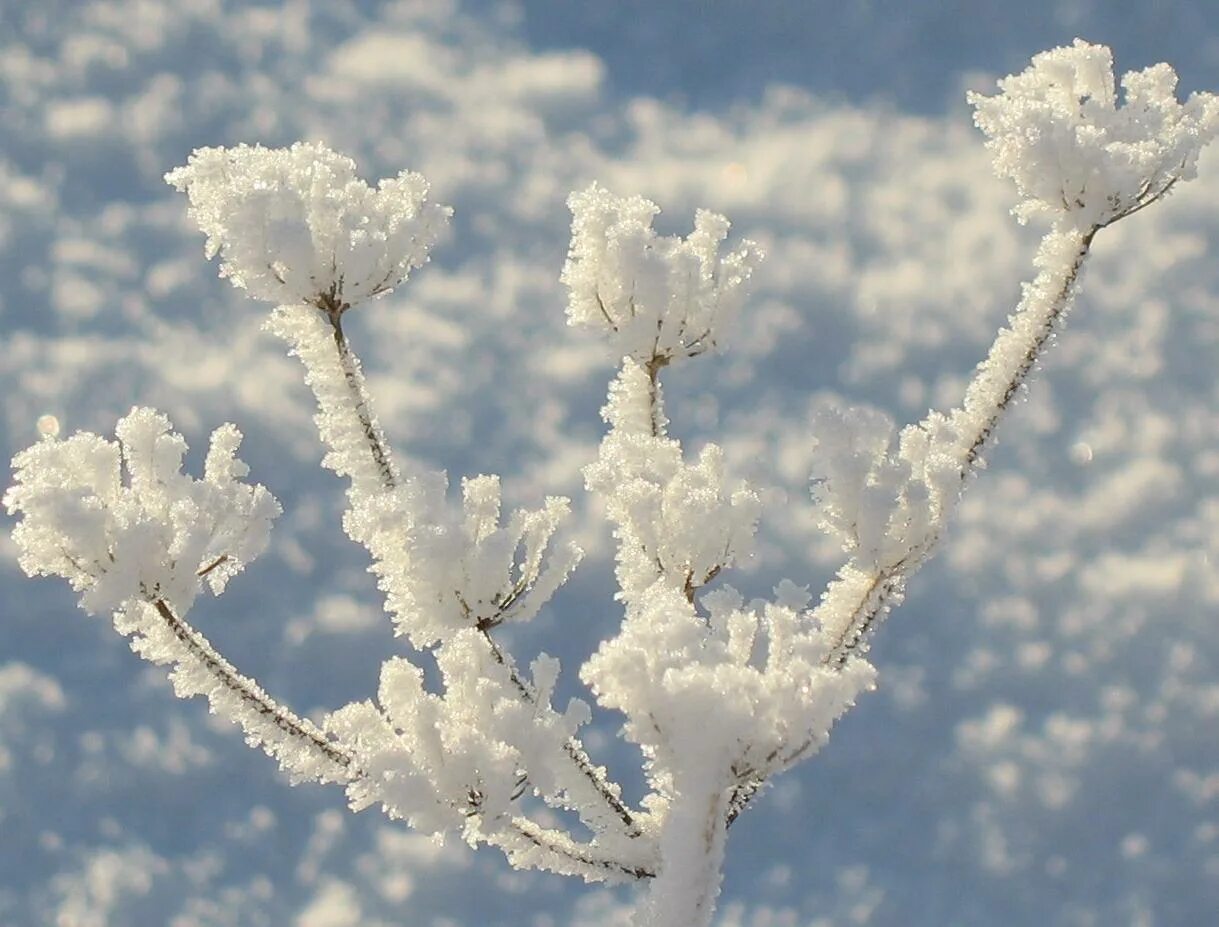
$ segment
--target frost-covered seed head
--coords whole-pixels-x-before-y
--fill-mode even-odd
[[[1119,106],[1110,48],[1078,40],[1072,45],[1037,54],[1024,72],[999,80],[999,93],[991,97],[972,92],[967,99],[975,108],[975,124],[985,133],[998,175],[1013,178],[1023,199],[1015,211],[1022,222],[1039,213],[1055,218],[1065,216],[1079,229],[1099,228],[1165,195],[1177,182],[1193,179],[1199,152],[1219,131],[1219,99],[1210,94],[1194,94],[1182,105],[1175,97],[1177,78],[1171,66],[1161,64],[1121,77],[1123,101]]]
[[[255,298],[278,304],[309,304],[340,310],[393,290],[415,268],[423,264],[452,211],[428,201],[428,184],[420,174],[402,171],[396,178],[381,180],[374,190],[355,175],[356,163],[321,144],[298,143],[285,150],[243,145],[232,148],[201,148],[192,153],[186,165],[166,174],[166,181],[190,197],[190,214],[207,237],[207,257],[221,256],[221,274]]]
[[[588,327],[606,334],[620,356],[629,356],[646,365],[656,359],[664,363],[682,357],[696,356],[720,344],[728,321],[744,301],[746,283],[763,255],[753,242],[745,241],[734,251],[720,253],[730,225],[726,217],[704,210],[697,211],[693,231],[687,238],[658,236],[651,225],[660,208],[642,197],[620,197],[595,184],[570,196],[567,203],[573,214],[571,246],[561,279],[569,288],[568,320],[570,325]]]
[[[281,507],[264,487],[240,482],[248,468],[234,456],[242,436],[231,424],[214,431],[202,481],[180,472],[186,445],[163,414],[139,407],[120,420],[116,428],[118,443],[84,432],[63,440],[47,439],[18,454],[13,461],[15,481],[2,500],[10,513],[22,517],[13,532],[22,568],[30,575],[56,575],[65,578],[82,595],[81,606],[91,613],[110,612],[138,599],[163,598],[184,612],[205,580],[217,595],[229,579],[264,550],[272,521]]]

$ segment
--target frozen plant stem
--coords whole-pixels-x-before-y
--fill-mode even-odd
[[[398,479],[383,431],[376,423],[361,371],[361,366],[342,329],[341,318],[347,306],[339,304],[331,294],[318,301],[318,307],[331,326],[339,364],[351,398],[351,406],[385,490],[392,491],[397,487]],[[569,738],[563,746],[563,751],[581,775],[585,777],[621,822],[628,836],[634,838],[641,836],[641,831],[630,810],[606,781],[603,774],[594,766],[578,738]],[[518,674],[512,661],[492,638],[490,629],[498,622],[484,621],[477,624],[494,661],[505,669],[520,698],[532,705],[536,702],[532,689]]]
[[[606,339],[620,364],[602,411],[607,431],[583,477],[613,526],[622,623],[580,670],[599,707],[620,713],[623,736],[642,752],[648,794],[634,808],[604,769],[594,764],[577,734],[592,714],[584,700],[553,705],[559,662],[544,654],[521,668],[493,637],[495,627],[533,618],[570,576],[582,553],[560,537],[568,499],[504,513],[498,476],[468,476],[452,502],[446,475],[396,464],[342,323],[347,311],[391,291],[425,262],[451,211],[430,201],[426,180],[407,171],[371,187],[356,176],[354,162],[321,145],[201,149],[166,179],[184,193],[224,277],[275,308],[266,324],[302,362],[328,469],[348,479],[343,529],[367,550],[395,632],[435,657],[440,685],[428,690],[422,670],[403,655],[385,660],[375,697],[343,706],[315,724],[275,701],[217,652],[186,618],[201,591],[217,594],[263,550],[279,506],[264,487],[245,482],[236,427],[215,430],[201,480],[181,472],[186,445],[163,414],[137,408],[117,423],[117,442],[87,434],[44,441],[17,455],[5,504],[22,518],[13,533],[24,570],[68,579],[89,613],[108,613],[139,655],[168,666],[178,696],[203,695],[293,777],[343,785],[354,811],[375,805],[423,832],[498,846],[511,864],[599,881],[648,881],[638,915],[639,927],[708,927],[714,915],[729,827],[771,778],[820,750],[837,720],[876,679],[866,654],[870,637],[938,544],[1005,415],[1061,328],[1097,230],[1147,207],[1192,178],[1199,150],[1219,131],[1219,101],[1206,94],[1178,103],[1173,72],[1165,64],[1123,76],[1120,101],[1108,49],[1078,42],[1035,57],[1028,71],[1000,81],[998,95],[970,97],[998,172],[1016,181],[1019,217],[1046,216],[1053,225],[1035,255],[1037,273],[969,383],[960,406],[899,430],[875,409],[825,407],[812,422],[820,528],[841,543],[846,561],[812,608],[808,591],[784,580],[769,600],[750,601],[721,581],[751,550],[761,503],[757,491],[729,479],[722,449],[711,443],[691,458],[668,430],[660,372],[720,347],[762,255],[751,241],[727,248],[728,219],[700,209],[686,238],[655,233],[656,204],[593,186],[571,195],[572,242],[561,277],[569,292],[568,321]],[[559,812],[554,827],[538,824],[538,804]]]
[[[396,488],[397,480],[386,444],[378,426],[374,422],[358,361],[350,347],[342,327],[342,314],[349,307],[338,304],[331,298],[319,303],[319,308],[325,315],[333,330],[333,338],[344,380],[350,392],[353,408],[384,489],[390,491]]]
[[[333,293],[327,293],[317,301],[316,307],[331,328],[337,361],[348,395],[347,411],[354,417],[357,430],[362,437],[380,481],[380,489],[390,494],[398,487],[400,480],[383,430],[376,420],[361,370],[361,364],[342,328],[342,315],[350,308],[336,299]],[[642,837],[642,832],[631,811],[619,797],[617,787],[608,783],[602,770],[594,766],[583,746],[577,738],[569,737],[562,744],[562,752],[617,819],[626,836],[632,839]],[[497,614],[476,622],[476,626],[493,661],[507,676],[516,695],[532,709],[539,708],[533,688],[519,675],[513,662],[492,637],[491,630],[498,623]],[[637,876],[646,872],[641,866],[619,867]],[[342,410],[330,410],[341,415]]]
[[[1033,282],[1025,286],[1025,295],[1006,328],[1002,328],[968,386],[962,405],[948,417],[959,430],[954,456],[958,457],[961,488],[983,463],[982,454],[1001,421],[1063,323],[1073,301],[1083,267],[1098,229],[1082,231],[1071,228],[1055,230],[1042,241],[1035,261],[1041,269]],[[854,558],[847,562],[829,586],[813,616],[830,635],[832,645],[821,661],[828,668],[842,668],[849,659],[865,654],[870,635],[886,614],[901,603],[907,581],[932,554],[941,534],[937,531],[890,563],[869,568]],[[748,804],[762,783],[752,774],[739,776],[729,805],[732,822]],[[813,745],[810,741],[795,748],[782,758],[774,757],[776,768],[785,768],[799,761]],[[935,413],[916,427],[928,430],[936,425]]]
[[[981,456],[999,424],[1064,321],[1075,296],[1080,274],[1098,229],[1079,230],[1070,228],[1051,232],[1040,245],[1036,262],[1042,268],[1033,282],[1026,286],[1024,299],[1011,318],[1008,327],[1001,330],[967,388],[962,406],[950,413],[949,421],[959,432],[960,480],[963,485],[983,462]],[[929,557],[940,537],[935,534],[894,562],[860,579],[857,564],[847,563],[814,615],[831,634],[834,644],[823,660],[827,665],[841,666],[851,655],[865,648],[869,634],[890,609],[900,603],[908,577]],[[836,628],[834,615],[846,614],[848,619]],[[927,430],[933,423],[929,418],[918,426]],[[846,604],[837,600],[839,591],[848,597]]]
[[[243,702],[249,710],[274,726],[287,737],[308,750],[315,751],[336,767],[335,776],[337,780],[358,777],[361,773],[354,768],[351,755],[331,741],[311,723],[274,701],[252,680],[240,674],[210,643],[200,632],[178,617],[163,599],[155,599],[152,606],[170,631],[208,674],[233,696]]]

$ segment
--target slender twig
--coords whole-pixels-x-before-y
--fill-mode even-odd
[[[976,467],[981,454],[1007,410],[1039,360],[1050,338],[1059,326],[1097,231],[1102,225],[1082,233],[1079,249],[1051,302],[1049,309],[1009,379],[1002,395],[963,450],[960,477],[963,483]],[[823,666],[839,669],[866,647],[869,635],[889,608],[902,596],[909,574],[923,562],[938,538],[933,536],[929,541],[874,574],[845,624],[821,660]],[[729,804],[729,822],[733,821],[755,796],[772,770],[750,770],[751,775],[733,788]],[[813,744],[811,738],[778,764],[776,768],[785,768],[800,758]],[[1171,182],[1154,197],[1124,214],[1128,215],[1167,192],[1173,186]]]
[[[604,777],[594,765],[578,738],[569,737],[563,746],[563,750],[582,775],[587,778],[604,801],[624,825],[628,837],[636,838],[642,835],[642,830],[630,810],[614,792]],[[510,681],[525,702],[531,705],[537,705],[537,698],[532,688],[522,679],[514,666],[487,630],[480,628],[494,661],[504,668]]]
[[[228,554],[222,554],[207,565],[201,568],[196,572],[196,576],[201,578],[206,576],[214,570],[226,562],[230,559]]]
[[[654,869],[641,865],[632,865],[610,857],[598,856],[586,850],[574,850],[560,845],[551,832],[541,827],[531,820],[521,816],[515,816],[510,819],[510,826],[517,834],[539,848],[592,867],[612,870],[639,880],[656,877]]]
[[[184,619],[178,616],[162,598],[150,602],[167,627],[194,658],[199,661],[213,678],[248,707],[304,747],[321,754],[330,762],[341,769],[343,778],[349,779],[359,778],[363,775],[355,765],[352,754],[330,739],[314,725],[275,701],[252,680],[240,674],[231,663],[221,656],[204,636]]]
[[[1072,292],[1098,229],[1094,228],[1082,234],[1080,246],[1057,291],[1044,318],[1006,384],[1003,394],[963,449],[960,477],[963,483],[976,467],[981,454],[1004,415],[1040,358],[1049,339],[1058,328],[1069,303]],[[918,550],[909,552],[901,559],[877,572],[845,625],[823,660],[823,665],[843,666],[850,655],[858,650],[895,595],[901,595],[909,570],[921,564],[934,542],[934,538]]]
[[[1081,269],[1088,255],[1098,227],[1084,233],[1079,250],[1067,273],[1046,317],[1009,381],[1002,397],[968,446],[961,475],[964,480],[973,469],[982,450],[1015,396],[1040,357],[1046,343],[1057,328],[1070,300],[1071,294]]]
[[[594,294],[601,313],[613,332],[617,333],[619,329],[617,325],[610,316],[598,290]]]
[[[651,429],[651,436],[656,437],[664,436],[664,428],[662,423],[663,413],[660,402],[659,372],[670,363],[671,358],[665,355],[656,353],[648,362],[645,367],[649,380],[649,398]]]
[[[150,603],[175,637],[224,689],[241,700],[245,705],[301,746],[321,755],[340,770],[340,778],[349,782],[368,779],[368,773],[360,768],[351,752],[328,737],[314,725],[274,700],[252,680],[239,673],[232,664],[219,654],[205,636],[173,611],[162,598]],[[510,829],[536,846],[560,857],[585,866],[623,874],[639,879],[651,877],[655,873],[642,866],[628,864],[607,855],[598,855],[592,847],[574,843],[569,847],[564,835],[545,829],[523,815],[515,815],[509,821]],[[481,814],[481,794],[471,789],[468,815]]]
[[[369,401],[362,384],[357,362],[343,331],[341,321],[343,314],[350,306],[340,302],[333,292],[319,297],[317,304],[326,316],[332,327],[335,346],[345,381],[352,396],[354,410],[385,489],[390,490],[396,488],[397,482],[390,460],[390,454],[372,418]]]

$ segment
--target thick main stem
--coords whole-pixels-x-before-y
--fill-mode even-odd
[[[673,791],[660,839],[662,868],[649,887],[640,911],[637,927],[707,927],[711,921],[721,886],[726,845],[729,792],[712,770],[677,771],[674,776]]]

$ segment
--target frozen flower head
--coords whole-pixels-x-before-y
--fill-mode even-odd
[[[642,197],[618,197],[596,184],[581,192],[573,193],[567,202],[573,214],[571,249],[561,277],[569,289],[568,323],[605,332],[621,356],[629,356],[644,364],[667,363],[674,359],[698,355],[718,344],[729,316],[735,313],[745,297],[745,284],[762,256],[755,244],[746,240],[734,251],[720,253],[730,225],[725,217],[702,209],[696,213],[694,231],[687,238],[657,236],[651,222],[660,209]]]
[[[1066,218],[1080,229],[1100,228],[1164,196],[1177,183],[1195,177],[1197,155],[1219,130],[1219,98],[1209,94],[1193,94],[1184,105],[1176,100],[1177,76],[1167,63],[1123,75],[1121,82],[1123,101],[1118,105],[1110,48],[1076,40],[1074,45],[1037,54],[1026,71],[999,81],[999,95],[969,94],[977,126],[985,133],[998,175],[1012,178],[1024,200],[1015,210],[1021,221],[1039,213]]]
[[[163,414],[137,407],[116,425],[119,444],[90,433],[79,433],[65,440],[47,439],[18,454],[13,461],[16,482],[3,497],[9,512],[22,517],[13,534],[22,568],[30,575],[59,575],[82,594],[81,605],[92,614],[115,610],[134,600],[164,600],[185,612],[205,579],[214,593],[265,548],[271,523],[281,508],[265,487],[240,482],[248,468],[234,456],[242,436],[231,424],[214,431],[202,481],[180,472],[187,445]]]
[[[298,143],[285,150],[243,145],[231,148],[196,149],[186,165],[166,174],[166,181],[189,196],[191,216],[207,236],[206,251],[209,258],[221,254],[221,274],[254,297],[277,304],[309,304],[337,313],[359,302],[389,292],[428,259],[428,253],[452,211],[428,201],[428,184],[420,174],[404,172],[371,188],[355,174],[355,162],[321,144]]]

